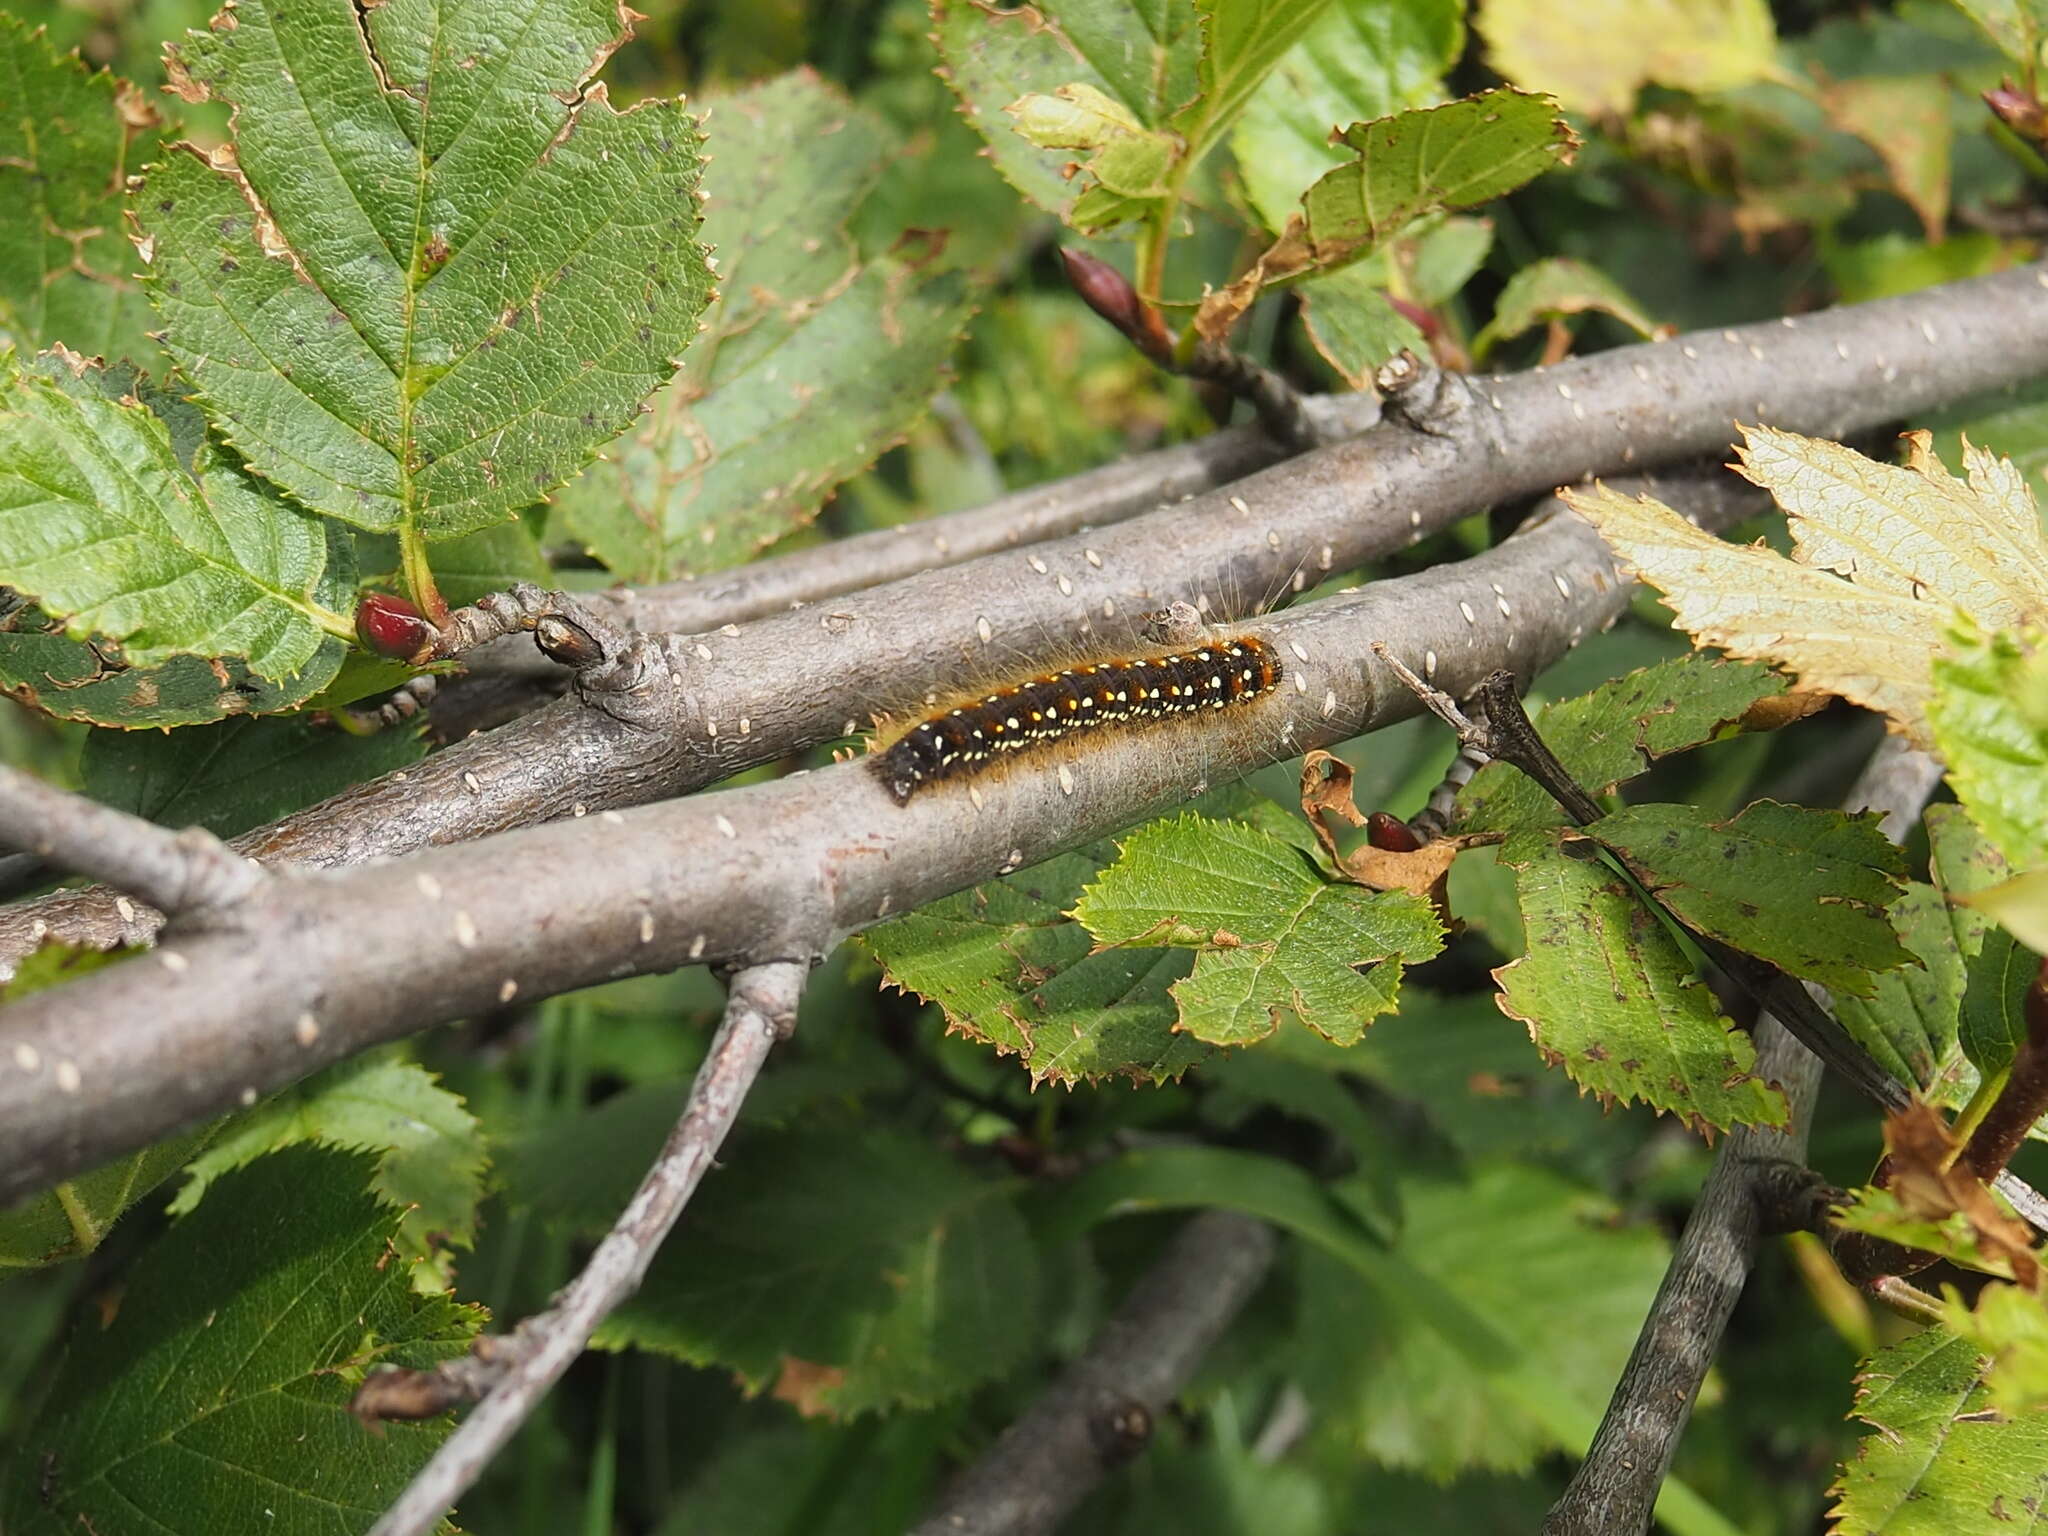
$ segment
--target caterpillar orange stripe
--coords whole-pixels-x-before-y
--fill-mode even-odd
[[[1173,653],[1105,661],[1037,677],[925,719],[869,760],[879,780],[900,804],[929,784],[973,775],[1000,758],[1084,732],[1127,723],[1178,718],[1248,702],[1271,692],[1281,680],[1281,665],[1271,644],[1248,635],[1194,644]]]

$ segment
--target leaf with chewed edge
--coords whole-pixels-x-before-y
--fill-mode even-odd
[[[31,351],[62,343],[83,354],[146,364],[157,356],[156,344],[146,336],[150,307],[131,273],[135,260],[122,223],[126,177],[155,150],[160,116],[138,87],[106,72],[92,72],[75,53],[60,58],[38,27],[0,11],[0,201],[10,212],[0,220],[0,335]]]
[[[1838,992],[1869,996],[1874,974],[1908,964],[1912,956],[1901,946],[1886,911],[1901,894],[1902,859],[1879,829],[1878,818],[1763,801],[1753,803],[1727,822],[1713,822],[1703,810],[1689,805],[1654,803],[1629,806],[1583,828],[1583,834],[1613,852],[1680,920],[1694,930]]]
[[[805,70],[708,100],[707,128],[719,149],[705,173],[705,239],[716,247],[721,287],[685,369],[652,401],[650,414],[557,497],[561,522],[624,581],[654,581],[733,566],[812,520],[832,491],[898,441],[927,411],[970,313],[966,280],[940,261],[939,241],[906,235],[893,250],[863,262],[847,228],[896,150],[884,123]]]
[[[441,540],[504,521],[561,484],[634,419],[643,398],[673,372],[711,288],[698,230],[699,130],[679,100],[653,100],[616,112],[593,75],[621,42],[632,13],[608,0],[533,0],[511,21],[494,6],[355,5],[351,0],[239,0],[215,30],[188,33],[167,60],[173,89],[234,109],[234,140],[206,154],[187,145],[156,164],[137,200],[152,299],[165,323],[165,344],[249,464],[313,509],[367,529]]]
[[[1864,1437],[1855,1458],[1844,1466],[1834,1490],[1838,1500],[1832,1512],[1835,1536],[2005,1536],[2048,1502],[2048,1409],[2009,1416],[1987,1412],[1986,1362],[1975,1343],[1932,1327],[1872,1355],[1859,1378],[1855,1413],[1877,1431]]]
[[[1640,774],[1663,757],[1710,741],[1759,703],[1783,693],[1784,681],[1762,666],[1722,661],[1695,652],[1609,681],[1583,695],[1550,703],[1534,720],[1545,741],[1582,788],[1597,796]],[[1458,795],[1455,830],[1462,832],[1523,830],[1560,824],[1565,818],[1550,795],[1512,764],[1492,763],[1481,769]]]
[[[1402,891],[1369,892],[1329,877],[1299,845],[1254,827],[1187,814],[1143,826],[1125,840],[1120,856],[1082,896],[1074,915],[1106,946],[1197,948],[1193,972],[1173,988],[1183,1030],[1219,1046],[1248,1044],[1270,1034],[1283,1016],[1293,1016],[1340,1046],[1355,1044],[1372,1019],[1395,1008],[1402,968],[1433,957],[1442,947],[1442,927],[1427,898]]]
[[[1786,1123],[1789,1112],[1782,1090],[1755,1077],[1755,1049],[1747,1034],[1733,1027],[1667,930],[1622,877],[1598,861],[1572,857],[1538,834],[1519,834],[1503,848],[1502,861],[1514,867],[1529,948],[1527,955],[1496,971],[1501,1011],[1527,1025],[1538,1051],[1605,1102],[1642,1101],[1695,1127]]]

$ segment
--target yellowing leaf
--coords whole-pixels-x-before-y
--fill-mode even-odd
[[[1793,561],[1760,547],[1742,548],[1705,534],[1655,501],[1632,502],[1605,489],[1564,493],[1628,566],[1664,594],[1682,629],[1739,657],[1769,661],[1795,674],[1803,688],[1834,694],[1882,713],[1919,746],[1930,746],[1931,666],[1958,611],[1990,630],[2008,629],[2048,612],[2048,553],[2042,546],[2031,496],[2012,464],[1965,444],[1968,481],[1953,478],[1934,455],[1925,434],[1912,434],[1906,467],[1882,465],[1835,444],[1764,428],[1747,429],[1742,472],[1772,493],[1788,516],[1796,547]]]
[[[2039,953],[2048,953],[2048,869],[2040,869],[1966,897],[1967,904],[1989,916],[2027,947]]]
[[[1492,64],[1503,76],[1523,87],[1551,92],[1569,109],[1593,113],[1626,113],[1641,85],[1654,82],[1697,93],[1727,89],[1766,78],[1774,71],[1776,39],[1766,0],[1585,0],[1570,11],[1570,25],[1561,25],[1558,9],[1546,0],[1486,0],[1475,21],[1488,45]]]
[[[1800,563],[1837,572],[1862,586],[1916,599],[1932,596],[1948,600],[1990,630],[2008,629],[2048,604],[2048,550],[2044,550],[2034,500],[2013,464],[1964,442],[1968,482],[1955,479],[1932,452],[1930,433],[1909,433],[1907,466],[1884,465],[1835,443],[1759,427],[1745,429],[1742,474],[1771,493],[1788,516]]]

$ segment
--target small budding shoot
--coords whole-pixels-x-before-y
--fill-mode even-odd
[[[357,635],[365,648],[378,655],[419,664],[431,659],[441,638],[439,630],[408,600],[391,594],[369,593],[361,597],[356,616]]]
[[[1085,252],[1063,247],[1060,252],[1067,276],[1074,289],[1096,313],[1118,329],[1155,363],[1167,364],[1173,355],[1173,342],[1158,312],[1145,303],[1127,279],[1113,266]]]

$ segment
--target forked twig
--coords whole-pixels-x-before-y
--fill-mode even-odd
[[[671,1134],[622,1214],[553,1307],[463,1359],[432,1371],[398,1371],[370,1377],[359,1391],[354,1406],[365,1418],[425,1417],[470,1397],[481,1400],[374,1527],[370,1536],[426,1536],[533,1412],[547,1391],[579,1356],[602,1320],[638,1288],[652,1259],[702,1179],[774,1044],[790,1032],[809,967],[799,962],[774,962],[739,971],[730,980],[724,1018]]]

